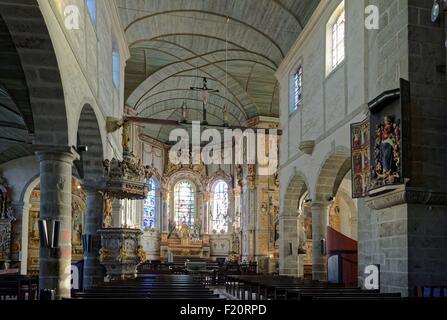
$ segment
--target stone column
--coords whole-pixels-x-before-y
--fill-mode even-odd
[[[229,189],[228,194],[229,192],[229,205],[228,209],[229,221],[228,233],[231,234],[234,232],[233,227],[235,219],[235,194],[234,189]]]
[[[163,215],[162,200],[161,202],[162,197],[162,193],[160,189],[158,187],[156,190],[156,222],[155,226],[159,233],[162,232],[163,228]],[[143,222],[140,224],[143,225]]]
[[[328,217],[329,203],[323,202],[315,202],[311,204],[312,216],[312,248],[313,246],[312,255],[312,276],[313,280],[327,280],[327,262],[326,255],[322,253],[321,240],[326,238],[326,231],[328,223]]]
[[[163,189],[162,194],[162,198],[163,200],[161,202],[162,212],[160,213],[162,218],[162,229],[161,229],[163,233],[168,233],[169,231],[169,218],[170,220],[169,213],[169,192],[167,189]]]
[[[84,249],[83,283],[83,288],[90,288],[97,284],[103,282],[103,274],[101,265],[99,259],[99,252],[101,245],[100,237],[97,232],[98,229],[102,228],[103,222],[104,199],[103,194],[98,187],[90,185],[85,185],[84,187],[87,196],[85,220],[84,231],[84,237],[89,237],[91,242],[91,247]]]
[[[297,228],[298,240],[297,249],[301,248],[299,247],[303,247],[306,249],[306,253],[308,249],[306,247],[307,243],[307,239],[305,231],[305,215],[303,210],[298,210],[297,224]],[[297,253],[298,261],[297,276],[300,277],[304,277],[304,265],[306,254],[305,254],[301,254]]]
[[[40,162],[40,186],[41,190],[40,211],[40,219],[44,220],[57,220],[61,221],[59,239],[59,247],[54,249],[46,248],[40,248],[40,263],[39,286],[40,290],[47,289],[55,290],[55,299],[69,298],[71,294],[71,226],[72,219],[71,212],[72,192],[71,188],[72,170],[73,161],[80,158],[74,149],[67,147],[35,146],[36,154]]]
[[[25,275],[27,274],[28,245],[29,225],[29,211],[31,207],[31,204],[27,202],[21,202],[19,203],[13,203],[14,215],[16,219],[13,223],[13,236],[20,239],[20,251],[19,255],[20,265],[20,274]]]
[[[298,242],[297,217],[292,215],[288,215],[280,214],[279,219],[279,227],[280,231],[279,240],[279,273],[282,275],[298,276]]]
[[[210,213],[211,215],[210,208],[211,208],[210,204],[211,198],[211,194],[208,192],[204,192],[203,195],[203,199],[204,205],[203,203],[204,209],[204,214],[202,224],[202,231],[201,229],[202,234],[209,234],[210,226]]]

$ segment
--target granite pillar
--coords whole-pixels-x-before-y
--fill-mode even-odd
[[[103,210],[104,200],[103,193],[98,188],[88,185],[84,187],[87,195],[84,234],[84,237],[90,239],[91,245],[89,248],[84,248],[83,284],[84,288],[90,288],[102,282],[104,277],[101,265],[99,259],[99,251],[101,247],[100,238],[97,232],[97,230],[102,228],[103,222]]]
[[[312,255],[312,280],[327,280],[327,261],[325,252],[325,248],[322,248],[321,240],[326,239],[326,231],[328,223],[328,217],[329,203],[323,202],[316,202],[311,205],[312,215],[312,244],[313,248]]]
[[[55,299],[69,298],[71,294],[71,226],[72,219],[71,212],[72,192],[71,187],[72,169],[73,161],[79,157],[74,149],[67,147],[57,147],[43,146],[35,148],[40,164],[40,186],[41,190],[40,211],[40,219],[49,221],[50,222],[56,220],[60,221],[59,245],[55,248],[40,248],[40,263],[39,286],[40,290],[55,290]]]

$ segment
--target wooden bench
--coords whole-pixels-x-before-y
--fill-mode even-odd
[[[73,293],[73,299],[164,299],[221,299],[220,295],[214,293],[199,282],[195,281],[193,277],[189,275],[145,275],[134,279],[125,281],[120,280],[102,284],[93,288],[86,289],[82,292]]]
[[[37,298],[38,286],[38,278],[21,275],[13,274],[6,274],[0,276],[0,300],[4,300],[10,297],[15,297],[19,300],[25,300],[27,294],[29,300],[34,300]]]
[[[252,299],[254,293],[257,299],[266,299],[305,300],[313,300],[317,299],[326,300],[336,299],[341,300],[365,300],[369,299],[376,300],[390,300],[401,299],[400,293],[382,294],[378,291],[373,291],[363,290],[359,288],[348,288],[343,286],[343,284],[337,284],[321,281],[308,280],[286,276],[249,276],[233,275],[226,278],[226,288],[227,292],[238,298],[245,299],[246,293],[248,293],[248,299]]]

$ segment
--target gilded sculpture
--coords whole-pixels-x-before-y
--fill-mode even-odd
[[[100,262],[103,262],[107,260],[110,255],[109,251],[107,249],[103,248],[102,247],[99,251],[99,256]]]
[[[142,263],[146,261],[146,253],[141,245],[139,245],[137,249],[136,254],[141,264]]]

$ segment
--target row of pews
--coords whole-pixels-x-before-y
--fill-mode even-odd
[[[179,275],[155,274],[153,275],[139,275],[136,279],[128,280],[118,280],[102,284],[90,289],[86,289],[82,292],[74,292],[71,299],[201,299],[206,300],[213,299],[222,299],[220,295],[215,293],[189,275]]]
[[[258,275],[252,276],[248,275],[229,275],[226,279],[226,292],[236,298],[243,300],[303,300],[334,300],[338,301],[347,300],[397,300],[401,299],[400,293],[380,293],[379,291],[363,290],[359,288],[351,288],[345,287],[341,284],[301,279],[287,276],[266,276]]]
[[[38,295],[38,288],[39,280],[37,276],[28,276],[16,274],[5,274],[0,276],[0,300],[14,299],[19,300],[36,300]]]

